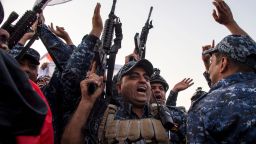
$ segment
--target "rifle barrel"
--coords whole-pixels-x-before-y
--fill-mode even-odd
[[[110,14],[109,15],[110,18],[113,14],[114,15],[115,8],[117,0],[113,0],[113,2]]]
[[[153,5],[152,7],[151,5],[150,10],[146,24],[147,23],[148,23],[150,19],[153,8]]]

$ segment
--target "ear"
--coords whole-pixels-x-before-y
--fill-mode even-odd
[[[227,71],[228,67],[228,61],[227,57],[223,57],[222,56],[221,61],[220,73],[225,73],[223,72]]]

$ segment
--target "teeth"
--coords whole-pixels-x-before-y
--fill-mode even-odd
[[[139,88],[137,89],[141,89],[146,90],[147,87],[143,85],[141,85],[137,87]]]

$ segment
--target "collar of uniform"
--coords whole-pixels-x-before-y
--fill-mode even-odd
[[[195,104],[205,97],[209,95],[208,94],[217,89],[222,88],[220,87],[224,87],[237,83],[242,82],[247,80],[251,80],[256,78],[256,73],[252,72],[247,72],[241,73],[243,72],[239,72],[237,73],[236,73],[221,80],[211,87],[211,88],[208,93],[206,93],[200,96],[196,99],[193,101],[192,102],[189,110],[190,112],[191,108],[195,106]]]
[[[239,72],[237,73],[236,73],[221,80],[211,87],[210,91],[208,92],[210,92],[221,87],[223,87],[233,84],[247,80],[251,80],[256,78],[256,73],[254,72]]]
[[[124,102],[123,105],[122,111],[123,111],[126,118],[129,117],[127,118],[135,119],[139,118],[136,113],[135,114],[132,110],[132,104],[128,102]],[[149,106],[147,105],[145,105],[143,109],[144,109],[143,112],[142,118],[146,118],[149,117]]]
[[[221,87],[225,87],[229,85],[236,84],[234,83],[242,82],[246,80],[251,80],[256,78],[256,73],[252,72],[248,72],[242,73],[243,72],[239,72],[237,73],[236,73],[221,80],[211,87],[211,88],[208,93],[206,93],[202,95],[201,95],[192,101],[190,108],[190,109],[199,101],[210,93],[215,90]]]

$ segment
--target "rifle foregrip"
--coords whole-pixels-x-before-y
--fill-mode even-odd
[[[33,24],[36,21],[37,17],[35,12],[33,11],[27,11],[22,17],[16,24],[14,27],[14,30],[10,37],[9,42],[9,47],[10,49],[18,43],[18,42],[28,30]]]
[[[173,122],[172,116],[167,107],[163,106],[159,106],[159,114],[161,121],[163,125],[166,129],[171,130],[175,127],[174,120]]]
[[[109,50],[111,48],[111,44],[113,36],[114,25],[114,21],[110,19],[107,19],[105,23],[103,35],[103,48]]]

